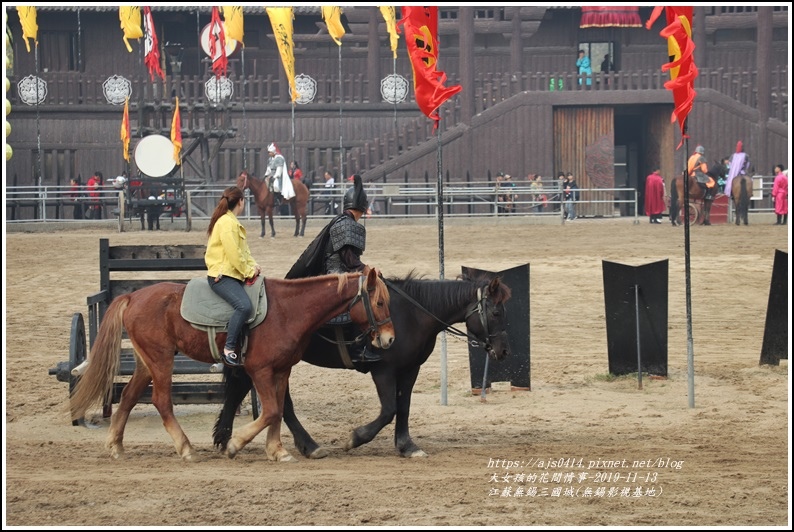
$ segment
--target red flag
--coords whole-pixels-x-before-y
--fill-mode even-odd
[[[181,114],[179,106],[179,100],[177,96],[176,101],[175,108],[172,120],[171,131],[171,140],[174,146],[173,156],[177,165],[181,165],[181,159],[180,154],[182,147],[181,120]]]
[[[160,60],[160,54],[159,47],[152,16],[150,8],[147,5],[144,9],[144,27],[145,49],[145,63],[149,70],[151,81],[155,80],[155,72],[165,81],[165,75],[161,67]]]
[[[436,69],[438,57],[438,6],[425,6],[409,7],[405,6],[401,8],[402,18],[397,24],[404,26],[405,40],[413,71],[415,97],[420,109],[426,116],[434,121],[434,130],[438,127],[439,117],[437,110],[441,104],[463,89],[460,85],[444,87],[446,80],[446,74]]]
[[[130,131],[129,113],[128,104],[128,98],[125,98],[125,103],[120,133],[120,137],[123,145],[123,157],[128,162],[130,161],[129,150],[129,145],[131,136]]]
[[[213,57],[212,69],[218,79],[221,75],[226,76],[227,72],[228,60],[226,54],[226,42],[223,23],[222,23],[219,10],[217,6],[213,6],[212,11],[211,26],[209,38],[210,57]]]
[[[691,110],[696,93],[694,89],[694,80],[698,75],[698,70],[694,62],[693,53],[695,47],[692,37],[692,26],[693,6],[656,6],[646,24],[648,30],[665,9],[667,25],[660,33],[661,36],[667,39],[670,62],[662,65],[662,71],[670,70],[670,81],[665,83],[665,88],[673,92],[674,109],[671,119],[672,123],[678,120],[682,135],[682,139],[677,148],[681,147],[685,138],[689,138],[686,132],[686,119]]]

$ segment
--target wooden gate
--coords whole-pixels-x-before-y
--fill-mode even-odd
[[[555,180],[558,172],[572,173],[580,189],[614,189],[614,111],[612,107],[600,107],[559,107],[554,109],[554,141]],[[584,191],[579,194],[578,216],[614,215],[614,191],[605,192],[593,191]]]

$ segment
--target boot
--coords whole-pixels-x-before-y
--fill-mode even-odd
[[[234,351],[228,351],[224,350],[223,357],[222,357],[225,364],[232,367],[239,367],[243,365],[242,357]]]
[[[787,225],[787,214],[784,214],[783,216],[782,225]]]
[[[782,215],[778,214],[776,215],[777,219],[776,223],[773,225],[781,225]]]
[[[362,351],[360,351],[356,357],[352,359],[352,362],[357,363],[371,363],[378,362],[383,358],[378,354],[370,351],[369,347],[366,343]]]

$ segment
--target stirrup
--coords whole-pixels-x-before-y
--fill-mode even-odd
[[[352,359],[352,362],[357,363],[372,363],[381,361],[383,359],[380,355],[369,350],[368,346],[365,346],[363,350],[357,354],[356,358]]]
[[[233,351],[227,353],[225,350],[222,356],[224,363],[232,367],[239,367],[243,365],[240,355]]]

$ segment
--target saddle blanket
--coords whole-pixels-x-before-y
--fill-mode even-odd
[[[234,310],[225,300],[212,291],[205,276],[189,280],[184,293],[180,310],[181,315],[184,319],[198,328],[211,327],[225,331]],[[264,276],[260,275],[252,285],[244,284],[245,290],[253,304],[253,314],[245,321],[249,328],[253,328],[261,323],[265,319],[267,312],[267,299],[265,291]]]

